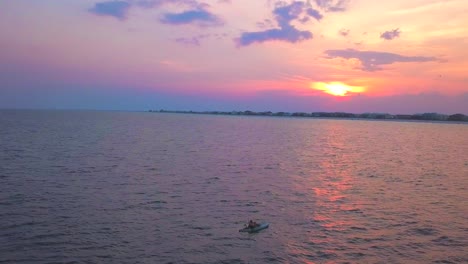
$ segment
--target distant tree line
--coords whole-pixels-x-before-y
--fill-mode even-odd
[[[407,120],[418,120],[441,121],[449,121],[468,122],[468,116],[460,113],[449,115],[434,113],[430,113],[414,114],[410,115],[406,114],[398,114],[394,115],[386,113],[364,113],[358,114],[343,112],[313,112],[309,113],[305,112],[295,112],[291,113],[287,112],[273,112],[269,111],[261,112],[256,112],[248,110],[244,111],[205,111],[201,112],[191,111],[175,111],[160,109],[162,110],[149,110],[149,112],[174,113],[208,114],[217,115],[235,115],[258,116],[268,116],[291,117],[304,117],[327,118],[371,119],[384,119]]]

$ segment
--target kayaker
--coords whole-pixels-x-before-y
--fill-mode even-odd
[[[255,222],[251,220],[250,220],[248,224],[248,228],[253,228],[257,226],[258,224]]]

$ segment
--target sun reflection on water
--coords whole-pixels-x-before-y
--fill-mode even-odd
[[[330,245],[342,244],[337,239],[341,234],[359,225],[355,221],[353,215],[360,212],[359,206],[360,202],[356,200],[355,196],[349,193],[353,192],[354,184],[354,176],[353,165],[354,159],[353,152],[344,131],[342,124],[335,122],[328,122],[326,131],[316,139],[321,141],[320,148],[304,154],[316,163],[316,169],[310,171],[310,175],[303,180],[297,188],[306,192],[312,205],[307,217],[309,219],[312,230],[308,234],[305,243],[312,244],[313,251],[311,252],[311,247],[305,246],[303,247],[297,246],[290,249],[295,255],[300,256],[301,261],[305,263],[316,263],[312,261],[317,258],[322,260],[328,257],[331,259],[340,254],[339,249],[333,250]],[[326,262],[320,261],[320,263],[328,263]]]
[[[320,165],[322,169],[322,173],[315,175],[315,186],[312,188],[316,197],[316,209],[313,213],[313,220],[319,223],[320,225],[328,230],[344,230],[353,224],[349,218],[342,217],[343,212],[347,212],[356,210],[356,203],[354,203],[348,198],[347,193],[353,186],[351,165],[353,161],[352,155],[347,151],[349,148],[345,139],[342,128],[339,123],[330,122],[328,128],[330,133],[326,138],[326,143]]]

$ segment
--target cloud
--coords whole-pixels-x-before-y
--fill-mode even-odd
[[[339,35],[340,35],[344,37],[345,37],[349,36],[350,32],[350,30],[348,29],[344,29],[344,28],[340,30],[339,29],[339,33],[338,31]]]
[[[280,6],[276,7],[274,11],[273,12],[280,27],[287,25],[289,25],[291,21],[297,19],[301,14],[302,13],[305,6],[305,2],[295,1],[288,5]]]
[[[204,9],[210,6],[196,0],[128,0],[124,1],[116,0],[111,0],[103,2],[96,3],[94,7],[89,9],[88,11],[96,15],[111,16],[124,21],[127,17],[128,12],[130,8],[137,7],[145,9],[158,8],[164,5],[173,5],[175,4],[190,7],[192,10],[180,13],[166,13],[163,19],[167,18],[169,24],[183,24],[184,20],[192,20],[204,25],[208,25],[216,23],[220,23],[220,20],[214,15]],[[229,1],[221,1],[225,3]]]
[[[367,71],[373,71],[382,70],[382,65],[387,65],[392,64],[398,62],[422,62],[437,61],[438,59],[434,57],[414,56],[404,56],[397,54],[385,52],[369,51],[361,51],[353,49],[344,49],[342,50],[326,50],[325,53],[330,58],[358,59],[362,65],[362,70]]]
[[[125,20],[129,9],[131,5],[128,2],[124,1],[108,1],[106,2],[96,3],[94,7],[88,10],[88,11],[97,15],[106,16],[111,16],[116,18],[120,20]]]
[[[174,40],[178,43],[189,46],[200,46],[200,42],[199,38],[195,37],[190,38],[180,37],[182,38],[177,38]]]
[[[246,46],[256,42],[262,42],[274,40],[280,40],[289,42],[294,43],[304,40],[311,39],[313,36],[311,32],[307,31],[301,31],[292,26],[284,27],[280,29],[271,29],[263,31],[253,32],[244,32],[238,40],[238,44],[242,46]]]
[[[152,8],[161,6],[165,4],[178,4],[185,5],[194,8],[204,7],[202,6],[206,5],[198,2],[199,1],[193,0],[134,0],[132,1],[136,4],[135,5],[145,8]]]
[[[308,8],[310,9],[306,9],[308,10],[306,11],[309,16],[313,17],[318,20],[321,20],[323,17],[320,12],[312,8]]]
[[[294,1],[288,5],[283,2],[279,2],[277,7],[272,11],[279,28],[266,29],[262,31],[244,32],[236,41],[239,46],[247,46],[256,42],[260,43],[275,40],[293,43],[313,38],[312,32],[305,30],[303,31],[298,29],[293,25],[290,24],[295,20],[303,23],[308,21],[308,17],[311,16],[319,20],[322,18],[319,12],[309,7],[309,4],[299,1]]]
[[[195,10],[190,10],[178,13],[165,13],[160,20],[162,23],[174,25],[196,24],[200,26],[217,26],[223,24],[222,20],[215,15],[206,10],[202,9],[193,9]]]
[[[201,44],[201,40],[207,38],[212,37],[212,35],[210,34],[201,34],[196,36],[195,36],[188,38],[189,37],[184,37],[176,38],[175,41],[176,42],[183,45],[190,46],[200,46]],[[213,37],[220,38],[223,36],[219,36],[219,34],[214,34]]]
[[[386,31],[380,35],[380,38],[388,40],[393,40],[391,39],[398,38],[400,35],[401,32],[398,27],[397,29]]]
[[[351,0],[315,0],[315,3],[321,8],[329,12],[343,12],[347,10],[347,7],[350,1]]]
[[[273,21],[269,19],[265,19],[264,21],[258,22],[256,23],[257,27],[262,28],[269,28],[274,27],[274,25]]]

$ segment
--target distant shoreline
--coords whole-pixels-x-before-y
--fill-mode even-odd
[[[409,114],[400,114],[394,115],[386,113],[367,113],[357,114],[342,112],[313,112],[309,113],[305,112],[274,112],[268,111],[264,112],[244,111],[232,111],[228,112],[224,111],[188,111],[166,110],[162,109],[160,110],[148,110],[148,112],[155,113],[169,113],[192,114],[226,115],[233,116],[261,116],[284,117],[298,117],[321,118],[357,119],[387,120],[419,121],[443,121],[464,122],[468,122],[468,116],[460,113],[449,115],[435,113]]]

